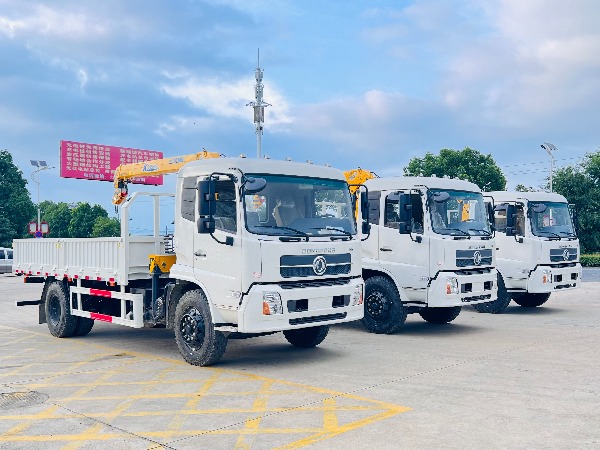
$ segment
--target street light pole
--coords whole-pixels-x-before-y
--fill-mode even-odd
[[[30,160],[32,166],[37,167],[37,169],[32,173],[31,178],[37,185],[37,231],[41,231],[41,223],[40,200],[40,183],[39,179],[36,179],[36,175],[41,171],[46,170],[53,168],[54,167],[48,167],[47,162],[42,160]]]
[[[553,152],[558,150],[553,144],[549,143],[543,143],[545,144],[541,144],[541,147],[546,150],[550,157],[550,192],[553,192],[553,171],[555,159],[553,155]]]

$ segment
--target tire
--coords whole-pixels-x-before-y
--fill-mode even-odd
[[[77,324],[73,336],[85,336],[90,333],[94,325],[95,321],[91,319],[83,317],[77,317]]]
[[[306,348],[312,348],[318,346],[326,337],[329,331],[329,325],[322,325],[313,327],[289,330],[283,331],[284,336],[289,343],[297,347]]]
[[[47,287],[44,298],[47,323],[50,332],[54,337],[64,338],[73,336],[77,325],[77,317],[71,315],[69,295],[67,286],[62,282],[55,281],[50,283]]]
[[[551,293],[525,293],[519,294],[514,296],[513,299],[516,303],[523,307],[527,307],[529,308],[541,306],[543,304],[549,299]]]
[[[446,324],[452,322],[460,314],[462,307],[458,306],[454,307],[448,307],[430,308],[426,308],[419,312],[420,316],[426,321],[433,324]]]
[[[407,309],[403,306],[399,295],[395,285],[387,277],[379,276],[374,276],[365,281],[364,317],[361,321],[367,330],[372,333],[383,334],[389,334],[398,330],[405,323],[407,316]]]
[[[175,309],[175,337],[178,348],[185,361],[192,365],[205,366],[214,364],[222,358],[227,346],[227,337],[221,332],[215,330],[207,300],[201,290],[197,289],[186,292],[181,298]]]
[[[486,313],[497,314],[502,312],[506,309],[509,304],[511,300],[511,296],[506,289],[502,276],[498,273],[498,281],[497,279],[498,287],[498,297],[495,301],[473,305],[471,306],[480,313]]]

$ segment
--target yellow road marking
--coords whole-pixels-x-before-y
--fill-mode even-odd
[[[27,331],[31,345],[28,349],[35,361],[8,372],[0,373],[0,379],[6,385],[30,390],[39,389],[50,394],[53,405],[36,414],[21,414],[15,413],[0,415],[0,421],[19,422],[0,436],[0,443],[52,442],[61,443],[63,450],[75,450],[85,442],[108,442],[115,439],[146,439],[150,448],[155,450],[175,439],[200,439],[204,436],[237,436],[236,449],[251,449],[262,435],[291,436],[282,449],[294,449],[337,436],[348,431],[406,412],[409,408],[323,388],[226,369],[193,367],[181,360],[116,349],[79,340],[57,340],[58,350],[49,355],[39,351],[45,346],[35,344],[36,337],[44,344],[53,338],[45,334]],[[70,420],[83,418],[100,421],[77,432],[61,434],[26,434],[30,426],[44,420]],[[112,432],[111,426],[118,418],[157,418],[141,431],[127,432],[127,425],[120,432]],[[321,426],[294,427],[294,413],[319,414]],[[187,400],[179,410],[157,408],[161,400],[173,401],[178,399]],[[51,375],[44,371],[44,365],[52,369],[61,356],[69,355]],[[23,330],[0,325],[0,330],[8,330],[22,334]],[[263,422],[268,415],[281,420]],[[273,427],[274,422],[293,426]],[[194,417],[207,417],[196,424]],[[345,411],[343,423],[337,414]],[[224,403],[235,404],[235,407],[223,407]],[[72,362],[74,351],[78,359]],[[191,371],[199,377],[189,377]],[[128,356],[122,360],[116,356]]]

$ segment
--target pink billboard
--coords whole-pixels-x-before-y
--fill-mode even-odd
[[[60,141],[60,176],[64,178],[74,178],[114,182],[114,172],[119,165],[159,159],[163,158],[163,152],[105,145],[84,143],[71,141]],[[152,185],[163,185],[163,175],[158,176],[147,176],[137,177],[132,180],[134,183]]]

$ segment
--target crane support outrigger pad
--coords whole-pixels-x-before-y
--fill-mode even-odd
[[[126,198],[128,194],[128,184],[133,178],[146,175],[159,175],[176,172],[182,167],[189,162],[204,159],[221,157],[221,154],[214,152],[204,151],[193,154],[166,158],[135,163],[123,164],[117,167],[114,177],[114,184],[115,190],[112,201],[116,205],[120,205]]]

